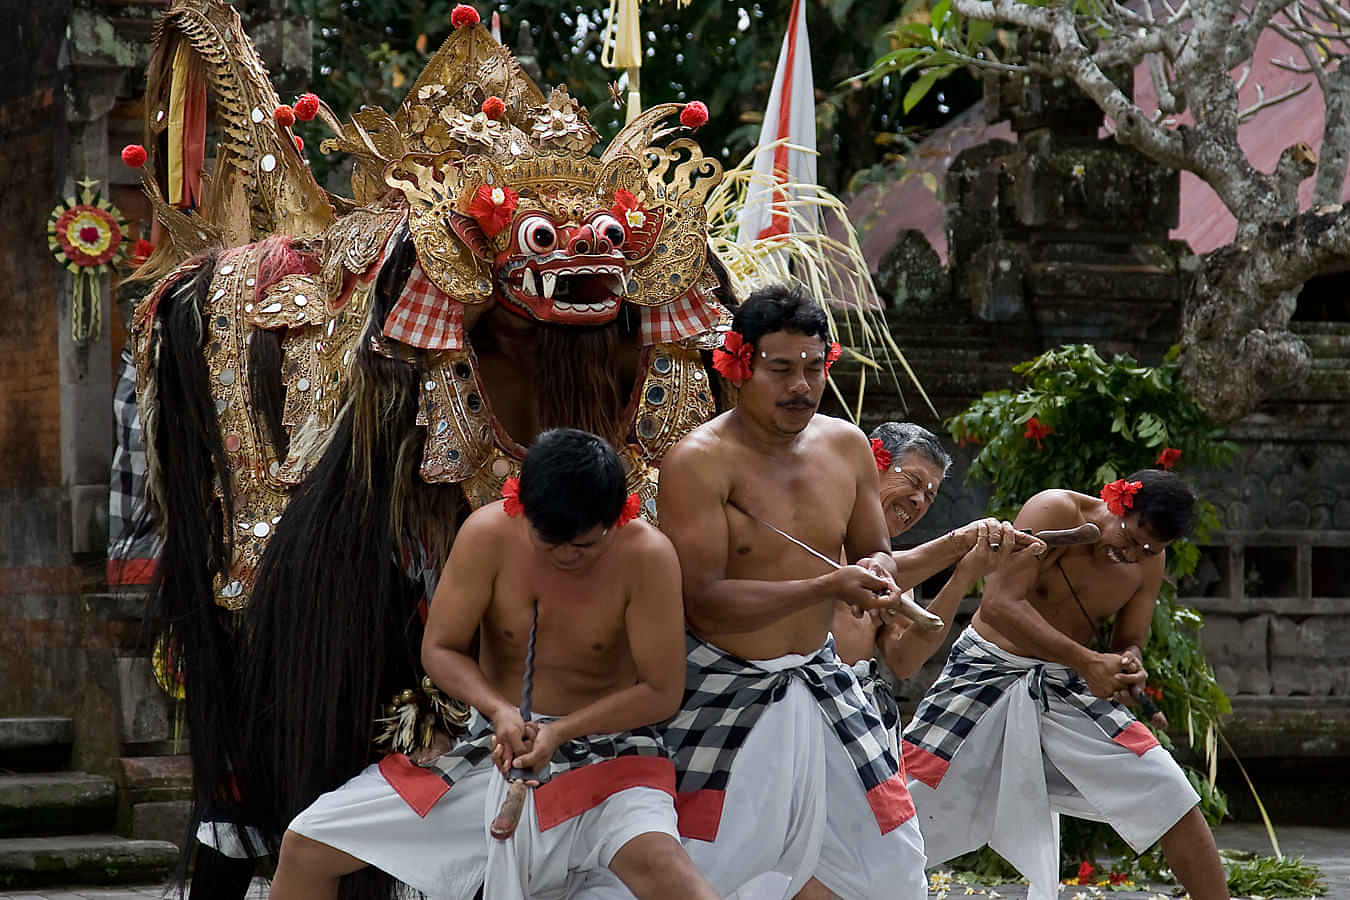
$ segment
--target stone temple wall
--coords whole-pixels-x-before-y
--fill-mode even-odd
[[[1062,343],[1091,342],[1105,355],[1122,351],[1153,364],[1178,337],[1179,313],[1196,261],[1186,246],[1167,237],[1177,217],[1179,189],[1176,177],[1125,147],[1097,139],[1097,108],[1059,86],[995,79],[987,85],[986,102],[991,118],[1011,118],[1019,142],[995,141],[969,149],[952,161],[944,186],[951,267],[946,269],[919,231],[903,233],[880,262],[876,283],[886,298],[892,332],[937,409],[936,417],[914,391],[870,386],[862,425],[909,418],[945,436],[944,422],[986,391],[1021,385],[1009,367]],[[1222,528],[1208,537],[1198,575],[1179,586],[1182,598],[1205,616],[1201,639],[1235,710],[1225,732],[1255,775],[1278,783],[1339,770],[1350,751],[1350,277],[1336,276],[1307,285],[1291,326],[1313,350],[1314,370],[1306,382],[1283,391],[1227,432],[1240,451],[1230,470],[1185,472],[1221,513]],[[987,491],[965,481],[971,448],[954,447],[954,466],[931,513],[903,541],[915,545],[983,514]],[[918,676],[897,689],[911,708],[941,669],[945,648]],[[952,632],[964,627],[978,600],[969,598]],[[927,585],[930,598],[943,581]]]

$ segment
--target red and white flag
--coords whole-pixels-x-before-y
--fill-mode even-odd
[[[806,204],[787,206],[798,194],[785,184],[815,185],[817,176],[816,155],[816,128],[813,81],[804,0],[793,0],[786,32],[776,70],[753,167],[753,180],[739,218],[739,240],[741,244],[785,233],[817,230],[816,208]],[[783,138],[794,147],[783,145],[771,146]]]

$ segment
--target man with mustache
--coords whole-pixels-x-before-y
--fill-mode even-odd
[[[1019,528],[1064,529],[1092,523],[1101,530],[1099,543],[1050,549],[1040,560],[1029,554],[990,575],[975,619],[956,642],[942,674],[925,697],[904,734],[903,750],[931,859],[935,864],[988,843],[1031,880],[1030,900],[1053,900],[1058,889],[1058,818],[1061,813],[1109,823],[1137,853],[1160,839],[1169,865],[1194,900],[1227,900],[1226,877],[1194,790],[1174,760],[1126,709],[1148,680],[1141,659],[1164,570],[1164,548],[1191,528],[1195,496],[1175,473],[1147,469],[1103,487],[1101,499],[1066,490],[1047,490],[1028,500],[1014,522]],[[1114,615],[1110,638],[1099,644],[1096,632]]]
[[[734,330],[713,359],[719,371],[739,389],[736,407],[690,433],[663,460],[660,488],[661,525],[680,554],[689,637],[685,702],[664,733],[676,761],[681,834],[694,861],[719,891],[740,896],[791,897],[814,875],[834,893],[849,898],[925,898],[924,853],[899,763],[889,746],[882,723],[849,667],[838,660],[828,633],[837,602],[862,610],[889,607],[897,592],[874,460],[864,435],[849,423],[816,413],[838,345],[831,345],[825,312],[799,288],[774,285],[754,292],[735,313]],[[862,562],[833,569],[773,531],[769,524],[800,539],[828,558]]]

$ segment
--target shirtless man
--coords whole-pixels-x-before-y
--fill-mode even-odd
[[[1050,549],[1040,561],[1030,556],[989,576],[976,618],[955,644],[942,675],[927,694],[904,734],[904,756],[934,863],[989,844],[1031,880],[1030,900],[1054,898],[1058,887],[1058,814],[1108,822],[1137,853],[1160,839],[1169,864],[1194,900],[1227,900],[1225,874],[1193,789],[1173,759],[1126,709],[1146,681],[1140,650],[1147,642],[1168,544],[1189,531],[1195,499],[1183,481],[1173,473],[1146,469],[1105,487],[1101,499],[1065,490],[1042,491],[1024,505],[1014,524],[1034,530],[1072,528],[1089,521],[1100,528],[1102,539],[1095,545]],[[1109,650],[1094,649],[1096,627],[1115,616]]]
[[[867,610],[890,605],[897,594],[874,462],[864,435],[848,423],[816,413],[825,386],[829,343],[826,314],[799,289],[771,285],[752,294],[735,314],[733,334],[714,362],[740,389],[736,407],[695,430],[666,455],[660,475],[661,524],[679,552],[690,635],[685,703],[665,732],[677,765],[681,832],[691,856],[718,890],[740,896],[791,897],[814,875],[836,894],[849,899],[927,897],[923,848],[901,772],[878,717],[850,669],[839,661],[827,636],[836,601]],[[781,528],[829,557],[866,562],[832,570],[752,517]]]
[[[941,645],[949,632],[959,604],[979,580],[998,567],[1009,564],[1018,554],[1044,552],[1044,544],[1006,523],[990,518],[976,521],[912,549],[894,551],[898,585],[906,589],[955,564],[954,574],[926,607],[945,623],[938,629],[909,628],[909,621],[890,610],[876,610],[862,617],[846,604],[837,603],[831,628],[839,657],[852,667],[877,700],[879,691],[890,692],[890,686],[876,673],[873,658],[878,651],[896,678],[911,678]],[[952,460],[933,433],[913,423],[886,422],[873,430],[870,437],[880,479],[880,501],[892,540],[917,525],[932,507]],[[889,728],[894,724],[895,704],[882,694],[878,705]]]
[[[454,748],[419,768],[402,755],[388,756],[298,815],[286,834],[272,892],[276,900],[337,897],[339,877],[371,864],[431,896],[469,899],[481,883],[485,899],[583,895],[586,878],[607,867],[639,898],[716,898],[677,840],[673,767],[658,733],[645,725],[668,718],[678,707],[684,684],[679,562],[667,538],[634,516],[637,504],[625,496],[623,468],[614,449],[593,434],[560,428],[540,435],[525,459],[519,484],[509,481],[502,501],[477,509],[459,530],[431,607],[423,644],[422,663],[439,689],[471,706],[472,718]],[[489,824],[507,791],[506,773],[513,767],[539,775],[514,836],[502,842],[488,837]],[[539,715],[525,722],[518,704],[530,645],[533,649],[533,706]],[[476,632],[480,640],[477,660],[468,655]]]

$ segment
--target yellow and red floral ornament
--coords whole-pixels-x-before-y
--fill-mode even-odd
[[[74,275],[72,291],[72,339],[79,345],[98,339],[101,331],[101,276],[111,271],[127,249],[127,223],[119,210],[96,189],[97,181],[85,178],[77,183],[81,189],[77,197],[66,197],[52,211],[47,225],[49,248],[56,260]]]

